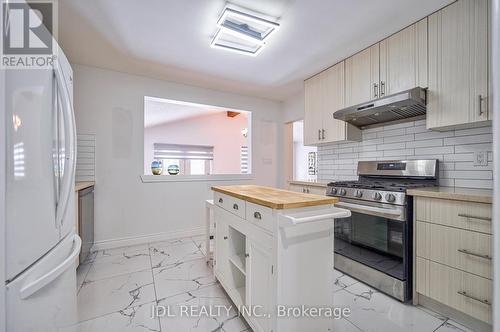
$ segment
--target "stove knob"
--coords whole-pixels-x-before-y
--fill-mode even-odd
[[[346,190],[344,189],[340,189],[339,194],[341,196],[345,196],[346,194]]]
[[[396,198],[393,194],[388,193],[390,194],[386,194],[385,197],[385,198],[387,201],[392,203],[393,202],[397,199]]]
[[[376,200],[381,200],[382,196],[379,192],[375,192],[373,195],[373,199]]]
[[[330,193],[333,195],[336,195],[338,191],[336,188],[332,188]]]
[[[356,190],[354,194],[356,196],[354,197],[361,198],[363,194],[364,193],[360,190]]]

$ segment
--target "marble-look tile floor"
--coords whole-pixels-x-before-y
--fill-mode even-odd
[[[216,307],[220,305],[230,306],[231,302],[226,294],[214,278],[212,270],[206,263],[204,252],[205,248],[204,237],[200,236],[101,251],[93,253],[77,269],[79,323],[76,329],[81,332],[138,332],[142,331],[181,332],[236,332],[251,331],[245,321],[233,310],[228,312],[222,311],[219,316],[198,318],[182,316],[179,312],[181,305],[207,306]],[[387,332],[427,332],[472,331],[445,317],[423,308],[403,304],[336,270],[333,288],[334,305],[343,307],[348,306],[351,310],[350,316],[334,322],[334,332],[382,331]],[[174,317],[151,318],[153,307],[168,307]]]

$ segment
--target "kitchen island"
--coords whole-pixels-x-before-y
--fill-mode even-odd
[[[349,217],[351,212],[344,209],[336,208],[337,198],[295,192],[259,186],[246,185],[244,186],[220,186],[212,187],[214,194],[214,218],[216,226],[215,247],[215,275],[232,300],[255,332],[306,331],[328,331],[332,323],[332,316],[328,317],[329,310],[333,310],[333,219]],[[303,308],[315,308],[322,310],[321,317],[303,317],[302,312]]]

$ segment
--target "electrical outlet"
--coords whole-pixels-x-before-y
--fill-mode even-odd
[[[474,152],[474,166],[487,166],[488,164],[488,155],[487,151],[477,151],[479,152]]]

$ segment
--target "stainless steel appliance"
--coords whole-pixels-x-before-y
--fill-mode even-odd
[[[348,122],[355,126],[362,128],[367,126],[405,119],[426,115],[426,90],[417,86],[416,88],[394,94],[365,103],[353,106],[337,111],[333,115],[334,118]]]
[[[348,209],[352,212],[351,218],[335,219],[335,258],[334,262],[335,268],[364,282],[401,301],[411,300],[412,288],[412,235],[413,207],[412,197],[405,194],[408,188],[436,185],[439,173],[437,160],[416,160],[392,161],[359,161],[357,173],[359,177],[358,181],[334,182],[328,184],[326,195],[338,197],[340,201],[336,206]]]
[[[79,261],[83,263],[89,254],[92,247],[94,243],[94,186],[78,191],[78,197],[79,201],[78,208],[78,217],[79,225],[78,223],[79,233],[82,241],[82,245],[80,254]]]

